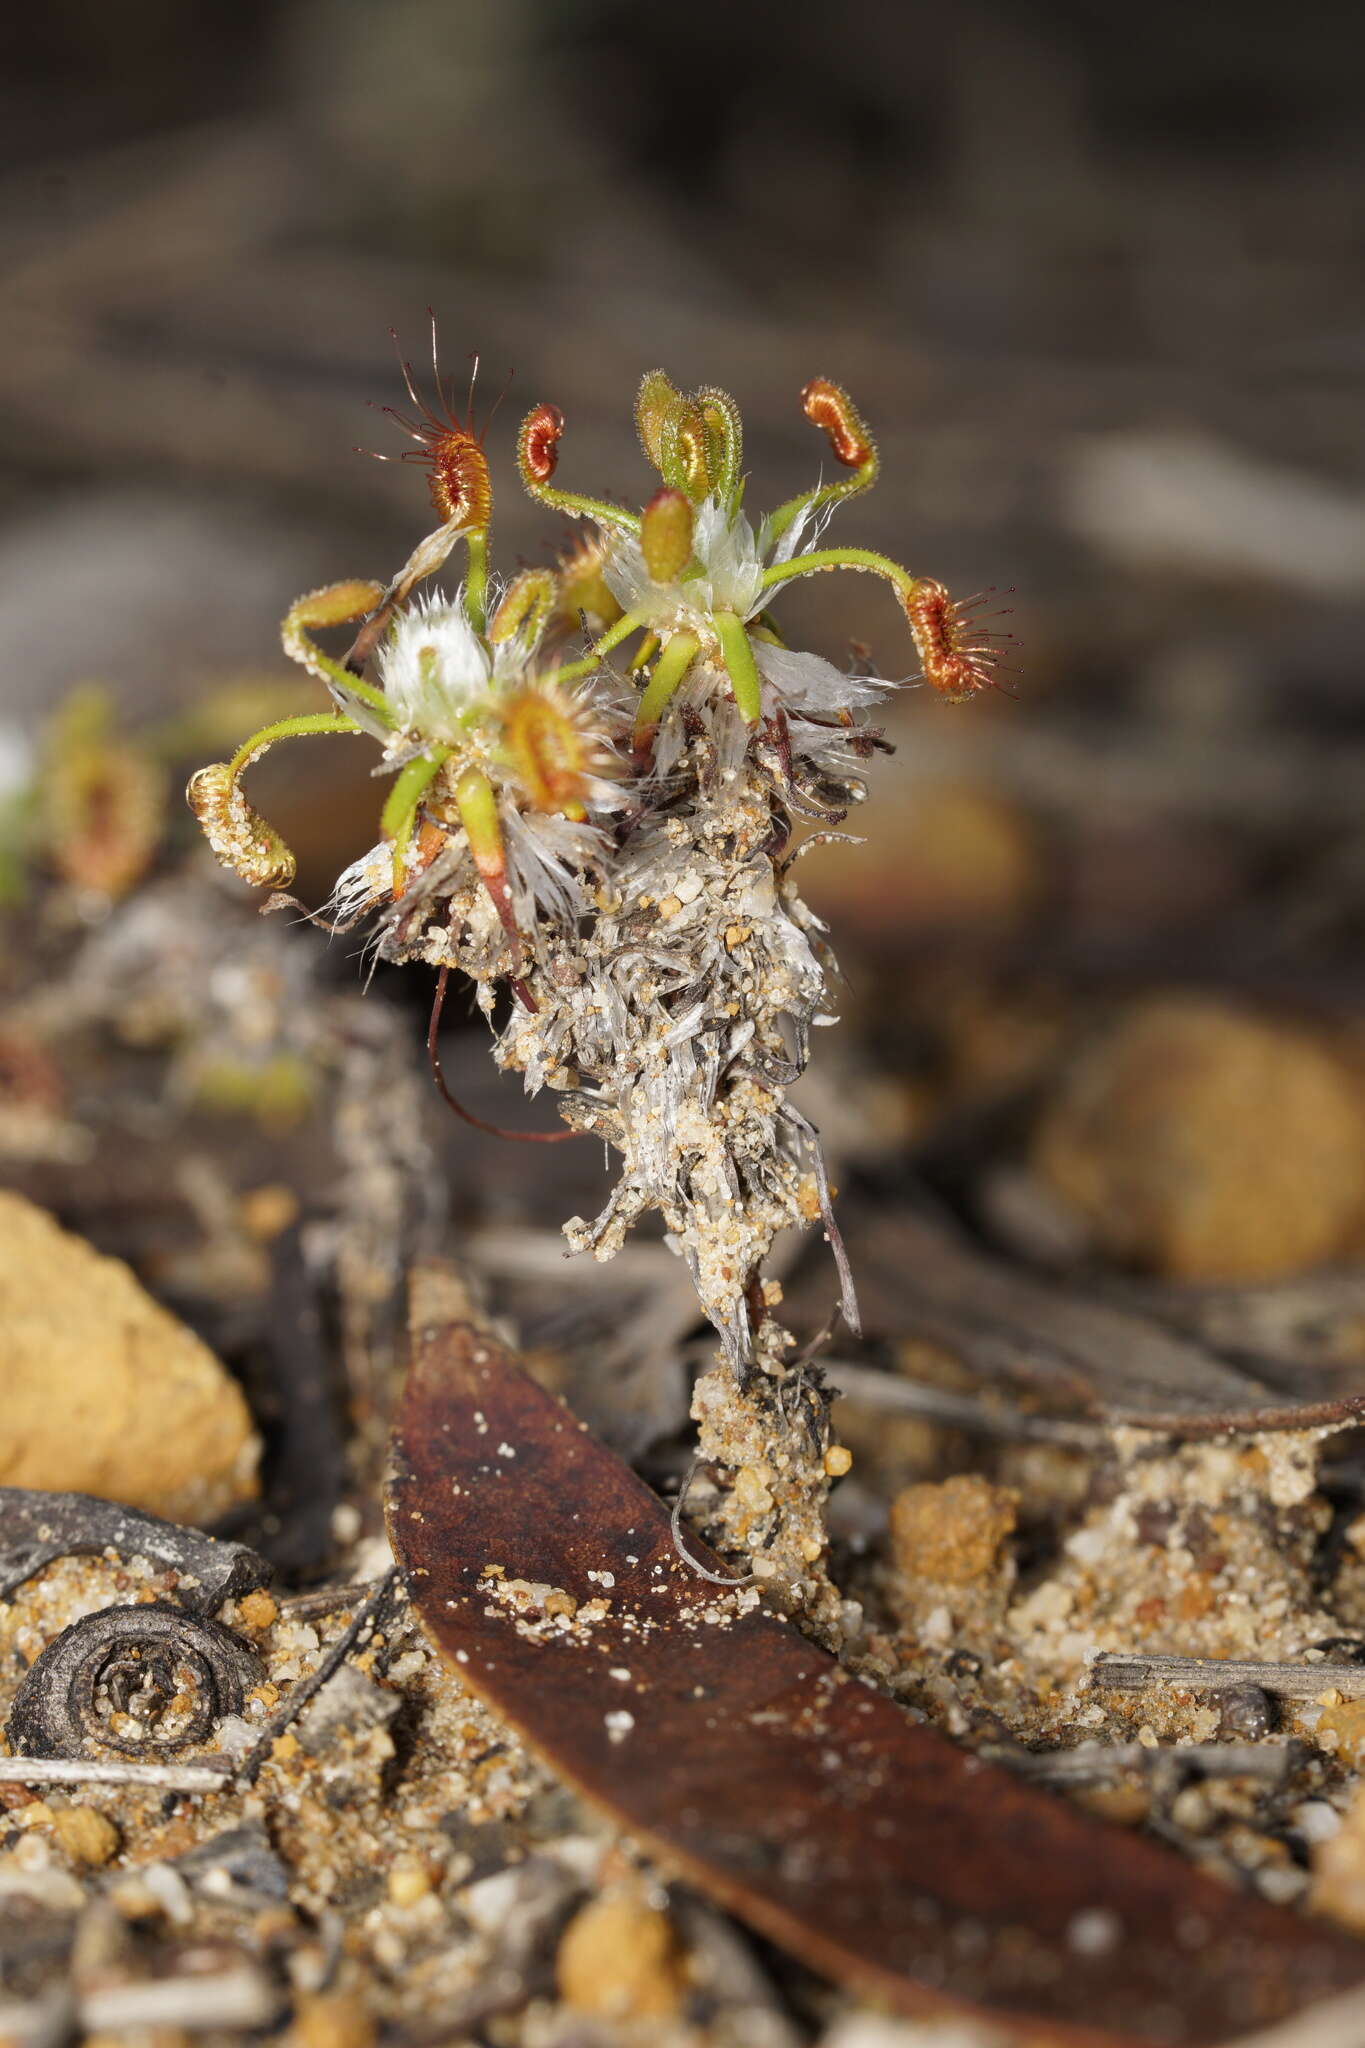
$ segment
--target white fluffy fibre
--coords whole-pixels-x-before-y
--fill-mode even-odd
[[[462,591],[452,603],[437,596],[420,599],[401,617],[379,655],[380,679],[401,731],[448,744],[457,742],[464,733],[463,717],[488,692],[494,674],[487,650],[465,614]]]
[[[343,924],[353,921],[384,898],[391,889],[393,874],[393,847],[389,841],[382,840],[341,872],[321,913]]]
[[[850,675],[820,656],[754,640],[754,655],[759,671],[771,689],[776,703],[790,711],[818,716],[836,716],[842,710],[862,707],[876,702],[897,684],[888,680]]]
[[[503,814],[509,881],[514,907],[529,929],[534,929],[539,914],[547,914],[569,925],[584,914],[591,903],[582,876],[600,862],[606,845],[603,835],[593,827],[548,814],[522,813],[508,806]]]
[[[761,607],[763,565],[760,558],[752,526],[743,512],[730,516],[716,498],[710,496],[697,507],[694,534],[694,551],[702,569],[701,582],[707,593],[704,603],[707,610],[729,610],[745,620]]]

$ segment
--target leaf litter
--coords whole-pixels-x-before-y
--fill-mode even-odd
[[[525,1372],[484,1326],[458,1314],[423,1320],[419,1290],[411,1372],[399,1416],[388,1513],[392,1543],[424,1625],[461,1682],[491,1705],[559,1775],[659,1860],[760,1932],[828,1974],[913,2015],[966,2008],[1070,2042],[1220,2041],[1362,1981],[1365,1950],[1342,1935],[1230,1890],[1156,1844],[1100,1823],[948,1741],[763,1608],[752,1588],[716,1589],[679,1559],[662,1502]],[[703,1549],[702,1561],[722,1575],[722,1558]]]

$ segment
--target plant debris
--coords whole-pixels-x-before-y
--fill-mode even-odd
[[[460,1681],[487,1699],[576,1787],[658,1856],[772,1939],[911,2014],[957,2005],[1046,2024],[1055,2039],[1217,2041],[1361,1980],[1365,1949],[1213,1883],[1153,1845],[1109,1831],[947,1743],[760,1607],[755,1591],[703,1583],[674,1552],[664,1506],[522,1371],[489,1332],[470,1319],[424,1320],[419,1291],[413,1361],[400,1415],[388,1512],[392,1540],[420,1615]]]
[[[1273,1344],[1274,1304],[1262,1310],[1262,1344],[1245,1341],[1255,1296],[1216,1300],[1208,1309],[1209,1322],[1220,1310],[1225,1329],[1200,1342],[1198,1306],[1186,1296],[1168,1300],[1149,1289],[1128,1299],[1126,1289],[1039,1275],[980,1248],[952,1220],[903,1204],[862,1205],[847,1226],[855,1232],[865,1326],[885,1338],[912,1338],[944,1347],[962,1359],[977,1384],[1009,1394],[1011,1407],[1025,1419],[1042,1404],[1049,1420],[1096,1416],[1112,1427],[1131,1426],[1180,1438],[1301,1429],[1365,1414],[1357,1361],[1344,1345],[1338,1355],[1284,1357]],[[1347,1291],[1341,1320],[1354,1322],[1361,1308],[1357,1292]]]
[[[1195,1691],[1233,1692],[1252,1687],[1287,1698],[1312,1699],[1332,1690],[1349,1697],[1365,1695],[1365,1663],[1337,1661],[1322,1655],[1299,1662],[1259,1662],[1231,1659],[1205,1659],[1167,1655],[1146,1655],[1106,1652],[1091,1667],[1090,1682],[1094,1687],[1126,1691],[1142,1691],[1154,1685],[1169,1685]]]

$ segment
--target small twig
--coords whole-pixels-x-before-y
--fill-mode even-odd
[[[279,2017],[283,1997],[261,1970],[245,1960],[240,1964],[212,1974],[183,1976],[99,1987],[79,1998],[79,2016],[83,2030],[89,2034],[119,2033],[136,2028],[176,2028],[194,2031],[254,2030],[268,2025]]]
[[[165,1791],[219,1791],[232,1780],[236,1769],[229,1758],[220,1763],[201,1762],[194,1764],[147,1764],[109,1759],[20,1757],[0,1759],[0,1783],[68,1785],[91,1784],[125,1785]]]
[[[276,1604],[283,1614],[292,1619],[311,1619],[354,1604],[357,1600],[368,1594],[374,1582],[366,1581],[318,1588],[292,1595],[275,1595]]]
[[[842,1303],[836,1303],[824,1323],[800,1350],[791,1362],[792,1376],[798,1376],[813,1362],[832,1340],[842,1315]]]
[[[1286,1776],[1295,1761],[1297,1745],[1282,1743],[1247,1744],[1223,1743],[1147,1746],[1139,1743],[1113,1744],[1087,1741],[1073,1748],[1034,1752],[991,1746],[981,1753],[1008,1766],[1024,1777],[1056,1786],[1099,1784],[1129,1771],[1171,1770],[1204,1778],[1257,1777],[1276,1784]]]
[[[1198,1691],[1225,1691],[1249,1685],[1288,1698],[1311,1699],[1330,1689],[1348,1696],[1365,1696],[1365,1665],[1331,1661],[1269,1662],[1192,1658],[1173,1655],[1102,1653],[1091,1667],[1088,1681],[1091,1688],[1131,1692],[1151,1686],[1183,1687]]]
[[[1112,1441],[1112,1432],[1100,1425],[1030,1414],[1016,1408],[995,1408],[971,1396],[909,1380],[899,1374],[843,1360],[824,1359],[821,1363],[827,1378],[838,1393],[883,1411],[920,1415],[980,1435],[1045,1441],[1098,1450]]]
[[[351,1653],[361,1638],[376,1629],[399,1582],[398,1569],[392,1568],[374,1583],[370,1596],[357,1611],[351,1622],[321,1658],[315,1670],[295,1684],[275,1713],[265,1724],[257,1740],[243,1758],[238,1771],[239,1780],[248,1785],[254,1783],[275,1742]]]

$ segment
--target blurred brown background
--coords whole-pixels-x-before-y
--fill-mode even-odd
[[[1225,7],[970,4],[935,10],[864,0],[839,8],[455,0],[204,0],[58,0],[13,16],[0,62],[4,316],[0,356],[0,776],[15,781],[48,708],[74,682],[111,683],[135,718],[187,707],[243,673],[286,680],[274,622],[310,580],[391,571],[425,524],[421,476],[352,452],[403,445],[367,402],[399,398],[389,326],[420,361],[430,303],[453,379],[481,352],[483,406],[514,376],[491,433],[503,567],[564,537],[515,487],[510,448],[521,408],[546,396],[565,408],[564,480],[633,496],[646,484],[630,421],[636,378],[658,361],[681,383],[724,382],[744,405],[755,504],[773,503],[813,473],[824,451],[796,404],[812,372],[847,382],[882,439],[884,483],[838,527],[961,589],[1014,585],[1018,696],[957,711],[909,697],[897,709],[902,753],[879,771],[870,813],[898,887],[869,888],[865,854],[826,869],[825,898],[884,942],[919,924],[986,922],[1091,960],[1154,953],[1163,971],[1308,972],[1357,915],[1365,604],[1365,155],[1350,34]],[[305,855],[305,883],[317,890],[366,829],[332,804],[336,756],[300,749],[264,769],[259,786]],[[857,634],[889,675],[907,672],[911,652],[886,594],[862,578],[824,579],[790,601],[835,656]]]

